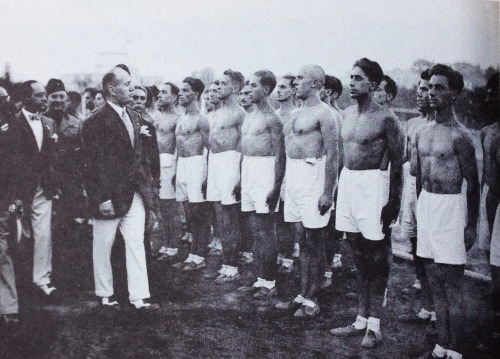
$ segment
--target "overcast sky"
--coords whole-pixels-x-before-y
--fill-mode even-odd
[[[321,65],[327,72],[335,75],[349,70],[355,60],[365,57],[378,61],[384,69],[407,68],[418,58],[448,63],[465,61],[484,67],[499,65],[499,17],[498,2],[482,0],[421,0],[415,1],[373,0],[317,0],[245,0],[98,0],[65,1],[61,0],[0,0],[1,7],[0,16],[0,66],[7,62],[11,65],[14,80],[19,81],[31,78],[46,81],[50,78],[77,72],[101,72],[109,65],[124,62],[139,70],[141,75],[162,75],[164,79],[179,80],[197,70],[212,66],[218,73],[229,67],[248,75],[261,68],[272,69],[277,75],[297,71],[301,65],[312,63]]]

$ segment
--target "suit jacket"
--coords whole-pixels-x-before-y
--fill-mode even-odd
[[[151,136],[144,138],[145,146],[145,150],[149,159],[150,165],[150,174],[153,180],[153,187],[159,189],[160,187],[160,162],[159,151],[156,132],[155,126],[152,124],[153,120],[147,113],[143,115],[144,122]]]
[[[39,150],[34,134],[27,120],[22,111],[20,111],[12,122],[8,132],[10,137],[10,143],[12,154],[12,169],[15,181],[14,190],[14,196],[18,199],[22,199],[26,209],[28,208],[34,197],[38,184],[40,184],[44,192],[45,197],[50,200],[54,196],[56,189],[53,166],[57,140],[53,137],[55,133],[55,126],[53,120],[45,116],[41,116],[42,127],[43,131],[43,137],[41,150]]]
[[[127,130],[121,118],[107,102],[103,107],[94,112],[84,123],[82,133],[85,165],[83,173],[85,186],[88,197],[90,214],[95,218],[105,219],[99,212],[99,204],[111,200],[115,213],[115,218],[121,217],[129,211],[135,192],[139,192],[142,196],[146,209],[156,210],[154,202],[154,197],[151,184],[150,167],[148,156],[143,152],[143,137],[140,133],[141,126],[145,125],[141,115],[127,107],[127,113],[132,123],[134,131],[134,146],[132,146]]]

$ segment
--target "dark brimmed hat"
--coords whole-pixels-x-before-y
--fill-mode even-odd
[[[62,91],[66,91],[65,88],[64,84],[61,80],[51,78],[48,82],[46,88],[47,95],[49,95],[55,92]]]

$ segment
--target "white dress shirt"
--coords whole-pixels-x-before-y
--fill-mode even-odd
[[[39,114],[34,114],[29,112],[24,109],[26,108],[22,108],[22,111],[28,122],[31,128],[36,140],[38,147],[39,151],[41,150],[43,139],[43,125]],[[35,119],[35,117],[37,118],[39,119]]]
[[[126,107],[121,107],[109,101],[107,101],[110,106],[116,111],[122,120],[124,124],[127,129],[131,142],[132,146],[134,146],[134,131],[132,123],[126,111]]]

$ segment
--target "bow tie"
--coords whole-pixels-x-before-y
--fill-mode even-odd
[[[38,114],[32,114],[34,115],[30,115],[30,120],[41,120],[40,115]]]

